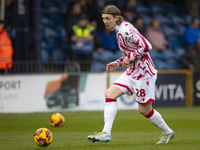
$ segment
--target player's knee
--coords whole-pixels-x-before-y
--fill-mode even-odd
[[[108,98],[112,98],[112,91],[111,93],[109,89],[107,89],[105,93],[105,97]]]

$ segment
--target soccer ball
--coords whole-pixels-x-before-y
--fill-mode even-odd
[[[55,113],[53,114],[52,114],[49,121],[51,126],[54,127],[62,127],[64,125],[65,121],[65,120],[64,116],[59,113]]]
[[[39,128],[39,129],[35,131],[34,136],[34,141],[38,146],[45,147],[51,144],[53,140],[53,135],[51,131],[49,129],[45,128]]]

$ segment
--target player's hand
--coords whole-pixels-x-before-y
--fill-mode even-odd
[[[116,70],[114,69],[118,68],[118,66],[117,62],[112,62],[108,64],[107,64],[106,69],[107,73],[110,69],[110,71]]]
[[[130,60],[126,57],[125,57],[122,63],[122,67],[124,68],[128,68],[130,65]]]

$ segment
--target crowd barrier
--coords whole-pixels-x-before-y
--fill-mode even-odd
[[[0,75],[0,113],[16,113],[39,112],[64,111],[68,110],[73,111],[85,110],[89,111],[100,110],[104,110],[104,103],[105,99],[104,94],[108,86],[110,86],[122,72],[108,72],[110,73],[102,72],[97,73],[87,72],[70,72],[66,71],[61,73],[55,73],[37,74],[33,73],[25,74],[8,74]],[[193,74],[188,70],[168,70],[164,71],[158,71],[158,77],[156,83],[156,103],[152,104],[156,107],[183,107],[187,106],[200,105],[200,79],[199,72]],[[138,109],[138,106],[134,99],[134,96],[122,95],[118,100],[118,109]]]
[[[14,61],[13,63],[13,67],[10,69],[6,69],[0,73],[1,74],[7,74],[11,75],[20,74],[36,74],[41,73],[39,74],[51,73],[55,73],[72,72],[80,72],[81,70],[80,65],[79,63],[75,61],[57,62],[52,62],[44,63],[46,62],[28,61],[29,62]]]

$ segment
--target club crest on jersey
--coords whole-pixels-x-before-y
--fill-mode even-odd
[[[125,35],[129,35],[129,33],[127,32],[125,32]]]
[[[149,87],[149,81],[146,81],[146,83]]]

